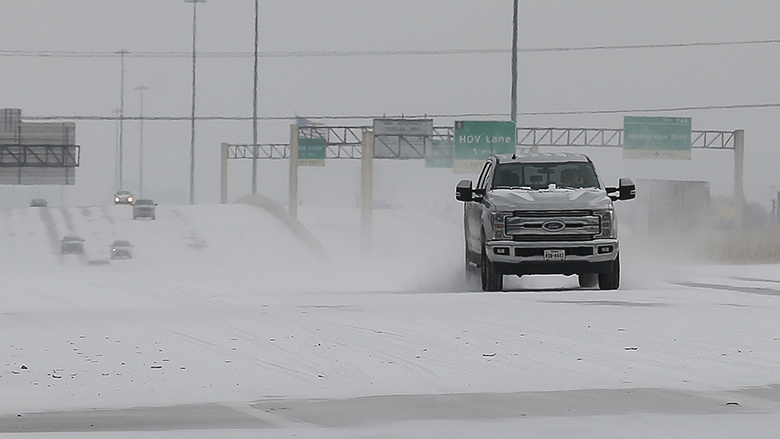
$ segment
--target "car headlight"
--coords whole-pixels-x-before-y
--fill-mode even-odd
[[[120,198],[119,197],[115,197],[115,202],[119,202],[120,200]]]
[[[132,198],[134,197],[128,197],[128,199],[127,199],[129,203],[132,203],[134,199]]]

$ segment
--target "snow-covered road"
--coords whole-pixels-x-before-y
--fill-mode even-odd
[[[216,423],[210,428],[261,428],[280,437],[363,437],[379,430],[391,437],[412,437],[422,429],[440,432],[442,437],[473,437],[481,431],[493,436],[566,437],[571,428],[587,437],[727,437],[737,425],[750,426],[752,438],[780,427],[780,275],[776,266],[709,266],[665,262],[623,242],[624,287],[618,291],[580,290],[574,278],[558,276],[511,279],[502,293],[484,293],[462,281],[462,233],[458,214],[376,210],[372,256],[360,254],[359,210],[301,209],[299,218],[327,249],[325,261],[275,217],[250,205],[223,206],[160,206],[156,221],[133,220],[128,206],[0,210],[0,432],[47,431],[32,413],[67,411],[69,419],[90,419],[89,410],[152,407],[216,407],[243,421]],[[183,421],[171,427],[133,417],[123,428],[101,426],[98,430],[160,430],[207,427]],[[86,240],[84,257],[59,255],[59,238],[76,233]],[[113,239],[129,239],[134,245],[135,258],[105,263]],[[181,437],[210,437],[207,432],[184,432]],[[158,437],[180,437],[171,431]]]

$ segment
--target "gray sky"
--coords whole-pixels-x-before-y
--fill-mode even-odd
[[[50,57],[10,55],[8,51],[139,52],[190,52],[192,7],[180,0],[0,0],[3,21],[0,27],[0,107],[21,108],[23,116],[78,115],[110,116],[119,106],[119,58],[106,56]],[[780,43],[729,46],[520,53],[519,126],[622,127],[622,115],[522,116],[523,112],[632,109],[744,104],[780,103],[777,71],[780,66]],[[263,57],[260,66],[260,116],[285,116],[509,113],[510,53],[455,55]],[[261,0],[260,38],[262,52],[294,52],[501,49],[511,48],[512,0],[407,1],[349,0]],[[769,0],[735,1],[521,0],[520,47],[524,49],[567,47],[765,40],[779,38],[780,4]],[[693,117],[693,129],[746,130],[746,189],[748,201],[769,205],[772,185],[780,186],[775,128],[780,108],[651,113]],[[148,86],[144,104],[146,115],[189,116],[190,107],[190,59],[186,57],[126,57],[125,114],[138,115],[140,84]],[[149,122],[145,125],[146,187],[150,195],[184,203],[188,200],[189,122]],[[252,57],[203,57],[198,58],[197,115],[251,116]],[[101,203],[114,192],[115,122],[77,122],[77,142],[83,146],[76,187],[66,189],[69,202],[80,204]],[[253,47],[254,2],[250,0],[209,0],[198,5],[198,52],[251,52]],[[607,180],[621,176],[712,180],[713,194],[730,194],[732,187],[732,153],[695,154],[692,163],[622,161],[596,151]],[[217,203],[220,142],[252,142],[250,122],[199,122],[197,130],[196,198],[199,203]],[[138,123],[125,122],[125,186],[137,187]],[[261,163],[261,191],[286,192],[285,168],[281,163]],[[237,196],[249,191],[248,163],[231,164],[231,194]],[[260,123],[260,142],[286,141],[289,121]],[[3,188],[0,194],[26,199],[30,193]],[[59,194],[59,189],[35,189],[41,194]],[[451,119],[436,119],[436,125],[450,125]]]

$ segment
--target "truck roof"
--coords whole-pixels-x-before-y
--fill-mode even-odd
[[[500,154],[495,156],[498,163],[544,163],[567,162],[589,162],[590,160],[585,154],[577,153],[532,153],[527,154]]]

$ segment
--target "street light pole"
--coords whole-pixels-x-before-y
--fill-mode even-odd
[[[512,73],[511,96],[511,121],[516,123],[517,119],[517,51],[518,29],[518,0],[514,0],[513,13],[513,31],[512,54]]]
[[[258,67],[259,19],[259,0],[255,0],[255,17],[254,40],[254,64],[253,87],[253,148],[252,171],[252,194],[257,194],[257,181],[258,137],[257,118],[258,96]]]
[[[120,97],[119,120],[119,139],[118,146],[119,144],[118,159],[118,174],[119,190],[123,190],[123,132],[124,110],[124,87],[125,67],[124,60],[125,54],[130,53],[124,49],[123,49],[115,53],[120,55],[121,68],[120,85]]]
[[[196,58],[197,4],[206,0],[184,0],[184,3],[193,3],[192,26],[192,71],[191,116],[191,134],[190,157],[190,204],[195,205],[194,185],[195,159],[195,120],[196,98]]]
[[[140,128],[139,139],[139,198],[143,198],[143,160],[144,134],[143,130],[144,124],[144,91],[150,89],[144,85],[140,85],[134,89],[139,90],[140,94],[140,103],[139,122]]]

